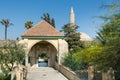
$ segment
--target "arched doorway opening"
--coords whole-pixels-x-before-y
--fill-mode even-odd
[[[44,53],[41,53],[37,56],[39,57],[38,62],[38,67],[47,67],[48,65],[48,61],[49,59],[48,54]]]
[[[42,63],[43,61],[45,66],[54,67],[56,59],[57,54],[57,50],[56,49],[50,42],[46,41],[41,41],[32,46],[31,50],[30,51],[28,57],[29,55],[29,60],[28,61],[31,66],[36,65],[37,63],[38,67],[44,67],[42,66],[44,65],[41,66],[40,63],[41,62]]]

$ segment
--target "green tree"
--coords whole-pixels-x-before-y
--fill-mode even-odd
[[[120,7],[119,9],[120,5],[120,0],[110,0],[112,1],[107,0],[103,0],[105,4],[102,5],[101,8],[106,9],[107,9],[108,13],[106,16],[108,16],[115,13],[119,13],[120,11]],[[104,18],[104,17],[103,16],[103,18]]]
[[[88,65],[90,64],[91,66],[91,64],[95,66],[97,66],[95,67],[101,70],[108,70],[111,66],[114,70],[119,71],[120,71],[120,67],[119,67],[120,65],[119,60],[120,62],[119,58],[120,60],[120,14],[116,14],[116,15],[111,16],[107,22],[102,25],[102,28],[99,30],[97,38],[99,38],[97,39],[101,42],[100,44],[97,40],[97,44],[91,46],[91,47],[83,49],[84,50],[79,51],[73,55],[73,58],[77,59],[75,60],[81,63],[86,63]]]
[[[91,46],[91,47],[83,49],[83,50],[76,52],[78,53],[73,54],[73,58],[78,62],[87,64],[86,67],[92,64],[93,65],[98,69],[103,70],[108,70],[111,66],[114,70],[119,71],[120,71],[120,67],[119,67],[120,65],[119,60],[120,62],[119,58],[120,60],[120,14],[115,14],[113,15],[108,18],[106,19],[108,19],[107,22],[104,23],[99,31],[100,32],[96,32],[98,33],[97,40],[98,38],[97,43],[98,44],[92,45]],[[99,43],[100,41],[102,43]],[[99,39],[99,42],[98,41]]]
[[[109,20],[105,23],[104,24],[99,32],[99,33],[101,36],[98,35],[98,38],[101,38],[102,35],[102,37],[105,41],[104,47],[105,47],[103,51],[101,52],[103,53],[107,56],[103,56],[107,58],[103,59],[106,61],[103,61],[107,63],[106,67],[111,67],[116,70],[120,70],[120,67],[117,65],[120,65],[119,63],[120,53],[120,13],[116,13],[118,14],[115,14],[111,16],[109,16],[111,17],[107,19]],[[101,66],[106,66],[104,65],[103,65]]]
[[[107,63],[103,62],[105,59],[104,60],[105,56],[103,52],[102,54],[102,52],[104,48],[103,46],[99,46],[95,45],[97,46],[91,46],[93,47],[86,48],[74,54],[73,53],[73,57],[77,62],[81,63],[83,69],[84,68],[88,68],[88,66],[92,65],[96,66],[100,69],[101,68],[101,64],[105,64]],[[85,66],[85,64],[86,64],[86,65]],[[103,66],[102,67],[103,69]],[[80,67],[80,69],[81,69],[81,68]]]
[[[7,77],[8,74],[13,68],[15,64],[22,63],[25,58],[25,53],[24,46],[17,43],[18,42],[12,41],[8,41],[7,43],[9,44],[5,45],[4,45],[0,47],[0,63],[2,67],[2,70]]]
[[[71,54],[66,55],[64,58],[63,66],[64,65],[68,67],[74,71],[85,69],[88,67],[88,63],[86,62],[85,62],[78,60],[78,55],[77,57],[75,56],[76,54],[77,53],[71,55]],[[79,57],[81,57],[80,55]]]
[[[110,42],[111,40],[114,41],[113,39],[118,40],[116,38],[120,39],[119,38],[120,34],[120,25],[119,27],[120,23],[120,18],[119,20],[120,16],[120,12],[119,14],[115,14],[109,18],[108,17],[108,21],[101,26],[103,27],[99,30],[98,34],[99,33],[97,37],[101,42],[104,38],[105,44],[111,43]],[[102,40],[100,39],[102,36]]]
[[[25,28],[28,29],[32,27],[33,27],[33,22],[31,21],[26,21],[25,24]]]
[[[65,39],[68,43],[69,51],[73,53],[78,51],[79,50],[84,47],[81,41],[80,40],[80,33],[77,32],[77,30],[79,26],[75,25],[68,24],[64,25],[62,28],[63,33],[64,31]]]
[[[55,28],[55,22],[54,18],[50,18],[50,17],[49,13],[44,13],[42,17],[41,15],[41,19],[45,20],[46,21],[50,24]]]
[[[7,19],[2,19],[0,22],[1,24],[5,26],[5,40],[7,40],[7,28],[12,25],[14,24],[10,23],[11,22]]]
[[[72,70],[76,70],[81,68],[81,66],[82,68],[81,63],[78,62],[72,57],[73,53],[77,53],[75,52],[82,50],[80,49],[84,48],[83,44],[82,43],[80,40],[80,33],[77,32],[77,30],[79,26],[71,24],[67,24],[62,27],[62,31],[63,31],[65,36],[65,40],[66,40],[68,44],[70,54],[69,52],[67,56],[66,54],[66,58],[65,56],[63,64],[64,65],[72,69]]]
[[[109,4],[102,5],[103,8],[108,10],[108,11],[107,15],[101,16],[99,17],[104,20],[104,24],[102,24],[101,28],[97,34],[98,34],[97,38],[101,43],[104,48],[103,49],[101,52],[101,55],[98,57],[102,58],[98,61],[100,62],[97,62],[97,65],[103,69],[107,69],[111,67],[115,70],[118,71],[120,71],[120,66],[119,68],[120,64],[119,63],[120,59],[119,61],[120,55],[120,46],[119,48],[120,44],[120,4],[119,6],[120,0],[111,0],[113,1]],[[97,61],[99,60],[95,60]]]

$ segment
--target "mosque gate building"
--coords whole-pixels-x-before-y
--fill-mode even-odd
[[[55,63],[55,61],[58,61],[58,64],[61,64],[62,62],[62,58],[67,52],[68,54],[68,45],[66,41],[65,42],[64,38],[63,34],[62,34],[51,25],[47,22],[44,20],[43,20],[35,26],[29,29],[24,33],[22,35],[22,39],[24,39],[20,41],[21,44],[25,44],[26,48],[26,50],[25,48],[26,52],[25,65],[28,66],[32,66],[36,64],[38,64],[38,62],[40,55],[45,54],[47,54],[48,60],[48,66],[50,67],[54,67]]]

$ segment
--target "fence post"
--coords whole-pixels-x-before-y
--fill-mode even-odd
[[[92,65],[93,66],[89,66],[88,69],[88,80],[94,80],[94,66]]]
[[[110,80],[115,80],[114,73],[114,71],[111,66],[108,71],[109,79]]]
[[[108,77],[108,73],[104,71],[102,73],[102,80],[109,80]]]
[[[110,69],[105,72],[102,72],[102,80],[115,80],[114,71],[112,68],[108,68]]]

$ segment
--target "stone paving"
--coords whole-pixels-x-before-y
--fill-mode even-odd
[[[39,67],[37,68],[30,68],[28,72],[27,79],[28,80],[68,80],[66,77],[56,70],[50,67]]]

